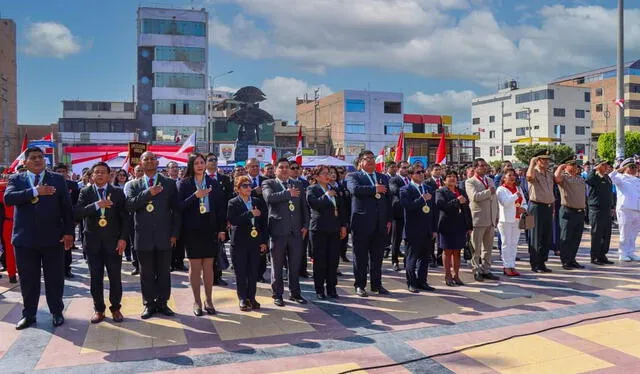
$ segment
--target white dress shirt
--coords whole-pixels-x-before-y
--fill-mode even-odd
[[[626,174],[621,174],[614,170],[609,176],[616,187],[617,195],[616,209],[640,210],[640,178]]]

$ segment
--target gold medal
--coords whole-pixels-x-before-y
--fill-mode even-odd
[[[375,196],[376,199],[381,199],[381,194],[380,193],[376,193]]]
[[[202,203],[199,208],[200,214],[204,214],[208,211],[207,210],[204,204]]]
[[[150,213],[154,211],[155,208],[152,202],[149,202],[146,207],[146,211]]]
[[[288,206],[290,211],[292,212],[295,211],[295,204],[294,206],[293,202],[289,202],[289,206]]]
[[[424,205],[422,208],[423,213],[428,214],[430,211],[430,207],[428,205]]]
[[[98,222],[98,225],[101,227],[106,227],[108,223],[107,219],[103,216],[101,216]]]
[[[521,207],[521,204],[520,203],[516,203],[515,206],[517,208]]]
[[[254,227],[256,226],[252,227],[251,232],[250,230],[250,235],[252,238],[256,238],[258,236],[258,232],[256,228]]]
[[[31,203],[34,204],[38,203],[39,201],[39,197],[38,196],[34,197],[32,200],[31,198]]]

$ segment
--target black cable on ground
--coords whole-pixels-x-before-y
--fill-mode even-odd
[[[360,368],[347,370],[336,374],[344,374],[355,373],[360,371],[373,370],[405,365],[421,361],[463,352],[472,349],[491,345],[511,340],[517,338],[535,335],[560,328],[564,328],[591,321],[614,317],[636,313],[640,313],[640,310],[632,310],[630,311],[620,312],[603,316],[591,317],[564,324],[550,327],[529,333],[519,334],[487,342],[480,343],[462,348],[421,357],[404,361],[381,365]]]

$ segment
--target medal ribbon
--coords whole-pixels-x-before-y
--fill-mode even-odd
[[[372,185],[374,188],[377,183],[377,178],[375,172],[373,174],[373,178],[370,174],[363,171],[363,172],[367,177],[370,181]]]
[[[202,206],[206,206],[205,207],[208,213],[210,211],[208,194],[203,197],[199,198],[201,207]],[[208,188],[206,186],[206,177],[203,176],[203,179],[201,184],[199,185],[197,181],[194,176],[194,182],[198,190],[204,189]]]
[[[39,175],[32,174],[30,171],[28,174],[27,172],[27,178],[31,187],[34,188],[36,188],[41,183],[43,178],[39,178]],[[37,184],[35,184],[34,179],[36,176],[40,179],[39,180]]]
[[[250,197],[248,201],[243,201],[248,211],[250,211],[253,209],[253,205],[252,200]],[[255,228],[255,217],[251,217],[251,223]]]
[[[99,191],[98,187],[94,184],[93,186],[97,196],[99,197],[99,200],[104,200],[105,198],[106,192],[106,188],[103,188],[103,194],[100,194]],[[100,215],[101,217],[105,217],[106,208],[100,208]]]
[[[337,206],[336,202],[335,197],[331,196],[332,195],[327,195],[327,191],[330,190],[332,190],[331,185],[327,185],[328,187],[328,189],[326,191],[318,182],[318,184],[325,194],[329,199],[334,206],[334,207],[338,207]]]

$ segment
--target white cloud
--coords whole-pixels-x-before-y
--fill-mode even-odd
[[[313,95],[313,89],[318,88],[321,97],[334,93],[329,87],[323,84],[316,85],[312,85],[306,82],[295,78],[289,77],[276,76],[276,77],[264,80],[261,89],[265,93],[267,100],[261,103],[261,108],[269,112],[276,119],[283,119],[291,122],[295,121],[296,97],[301,98],[306,93]]]
[[[25,53],[36,56],[43,57],[47,57],[64,58],[70,55],[78,53],[81,49],[78,38],[72,34],[70,30],[65,25],[54,22],[37,22],[28,26],[25,37],[27,44],[24,49]]]
[[[447,115],[451,115],[455,124],[454,127],[459,128],[463,123],[468,123],[471,113],[471,100],[476,96],[474,92],[469,90],[460,91],[448,90],[440,93],[428,94],[419,91],[408,97],[408,101],[418,107],[424,113]]]

